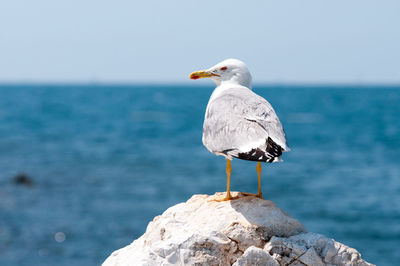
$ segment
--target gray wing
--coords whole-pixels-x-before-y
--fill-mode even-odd
[[[236,157],[247,160],[274,161],[278,160],[283,151],[288,151],[284,130],[275,112],[272,107],[266,100],[245,87],[235,87],[224,92],[208,104],[203,129],[203,144],[212,152],[218,154],[224,154],[230,157]]]

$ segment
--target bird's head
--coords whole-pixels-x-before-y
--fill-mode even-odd
[[[241,61],[237,59],[227,59],[206,70],[198,71],[194,72],[189,75],[190,79],[209,78],[213,80],[218,86],[225,82],[229,82],[242,85],[246,87],[251,88],[251,75],[246,65]]]

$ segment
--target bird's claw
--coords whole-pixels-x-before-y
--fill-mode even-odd
[[[256,193],[258,194],[251,193],[241,192],[242,195],[247,196],[252,196],[257,197],[261,199],[263,199],[262,193]]]

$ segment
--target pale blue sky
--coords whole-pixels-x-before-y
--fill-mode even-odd
[[[241,59],[247,63],[253,75],[254,82],[285,83],[400,83],[400,1],[341,0],[331,1],[316,0],[288,1],[170,1],[130,1],[74,0],[64,1],[44,0],[26,1],[0,1],[0,82],[186,82],[191,71],[209,67],[224,59],[232,57]]]

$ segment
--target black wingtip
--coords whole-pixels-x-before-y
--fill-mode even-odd
[[[267,162],[271,163],[275,161],[275,158],[279,158],[282,154],[283,149],[270,138],[268,138],[266,142],[266,149],[264,150],[257,148],[253,149],[248,152],[238,153],[237,158],[245,160],[256,161],[260,161]]]
[[[276,143],[269,137],[268,136],[267,145],[266,152],[267,152],[273,156],[274,157],[280,157],[282,154],[283,150],[281,146]]]

